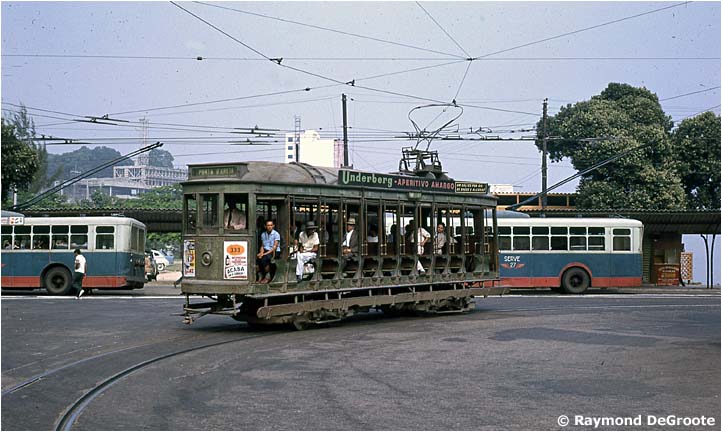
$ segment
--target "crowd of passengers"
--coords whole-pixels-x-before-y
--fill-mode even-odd
[[[424,255],[430,242],[434,255],[442,255],[446,253],[448,245],[456,243],[455,239],[447,234],[445,224],[439,223],[433,236],[422,226],[417,227],[415,221],[411,219],[402,233],[408,250],[416,246],[418,255]],[[321,239],[318,232],[318,228],[314,221],[309,221],[303,226],[299,223],[295,228],[292,255],[297,259],[295,271],[297,283],[302,281],[306,264],[313,261],[317,258]],[[275,259],[280,257],[281,247],[281,236],[275,229],[275,224],[273,220],[266,220],[264,224],[265,230],[260,234],[259,249],[257,256],[257,282],[262,283],[269,283],[273,278],[273,264]],[[359,235],[356,229],[356,221],[353,217],[348,219],[341,249],[341,255],[343,262],[342,268],[346,268],[348,263],[357,259],[359,247]],[[377,225],[372,224],[369,228],[366,240],[370,249],[379,242]],[[240,220],[240,216],[236,218],[231,206],[231,211],[227,210],[224,219],[227,223],[226,227],[231,228],[233,220]],[[417,272],[423,275],[426,271],[420,260],[416,260]],[[328,242],[328,232],[323,232],[324,241]],[[243,220],[243,228],[237,228],[233,225],[233,229],[245,229],[245,214]],[[393,234],[389,236],[389,243],[394,243]],[[396,232],[396,226],[392,224],[391,233]]]

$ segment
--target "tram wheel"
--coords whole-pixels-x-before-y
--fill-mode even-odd
[[[579,268],[573,268],[566,271],[562,279],[562,285],[566,293],[573,294],[582,294],[590,285],[590,279],[588,274],[583,270]]]
[[[71,289],[71,283],[72,281],[70,272],[66,269],[62,267],[54,267],[47,271],[44,278],[44,285],[49,294],[56,295],[65,295],[70,293]]]

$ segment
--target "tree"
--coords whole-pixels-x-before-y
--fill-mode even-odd
[[[637,151],[582,176],[578,189],[578,207],[585,208],[675,209],[684,207],[685,196],[680,177],[673,168],[673,150],[670,142],[669,133],[673,125],[671,118],[664,113],[655,94],[644,88],[637,88],[624,84],[610,83],[606,89],[589,100],[563,106],[557,114],[547,119],[547,136],[563,138],[549,140],[547,145],[550,159],[557,162],[567,157],[575,168],[580,171],[629,149],[644,146]],[[538,137],[537,146],[541,148],[541,122],[537,125]],[[585,138],[604,138],[610,139],[586,141]]]
[[[1,122],[2,126],[1,156],[2,166],[2,200],[5,201],[9,196],[14,186],[21,190],[26,190],[30,185],[38,169],[38,156],[36,151],[33,146],[21,140],[17,133],[16,127],[2,118]]]
[[[74,151],[60,154],[48,154],[48,168],[49,172],[58,173],[59,179],[65,180],[73,177],[78,174],[86,172],[104,163],[116,159],[122,155],[118,151],[107,147],[101,147],[89,148],[84,146]],[[113,177],[113,168],[109,167],[100,171],[92,176],[93,178],[108,177]]]
[[[160,149],[152,149],[149,153],[149,165],[160,167],[173,168],[174,166],[173,164],[174,158],[170,152]]]
[[[182,189],[180,184],[174,184],[155,188],[145,193],[139,194],[137,198],[127,201],[128,207],[137,208],[170,209],[182,209]]]
[[[679,155],[676,166],[678,172],[682,179],[687,199],[688,207],[694,209],[719,209],[721,200],[720,191],[721,172],[720,155],[720,147],[721,143],[720,134],[720,117],[711,112],[706,112],[700,115],[682,121],[677,129],[673,131],[671,138],[672,144],[675,154]]]

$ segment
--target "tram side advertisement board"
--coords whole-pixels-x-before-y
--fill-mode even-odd
[[[195,240],[184,240],[183,251],[183,277],[195,277]]]
[[[359,186],[388,189],[436,192],[444,192],[474,194],[487,194],[489,190],[488,183],[467,182],[455,181],[451,179],[431,179],[419,177],[391,175],[390,174],[370,173],[346,170],[339,170],[338,181],[340,185]]]
[[[224,241],[224,279],[233,280],[248,280],[248,241]]]

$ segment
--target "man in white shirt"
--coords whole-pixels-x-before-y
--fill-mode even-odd
[[[229,197],[228,202],[229,208],[224,211],[224,225],[226,229],[239,230],[246,230],[247,220],[246,216],[244,212],[237,208],[237,203],[233,197]]]
[[[81,253],[80,249],[75,249],[74,253],[75,255],[75,269],[73,277],[73,281],[72,286],[77,293],[77,298],[80,298],[84,294],[84,290],[82,287],[82,282],[86,273],[87,267],[86,259]]]
[[[303,275],[304,265],[309,261],[316,258],[320,242],[316,227],[313,221],[306,222],[305,231],[299,234],[298,245],[298,250],[296,254],[297,261],[296,272],[296,276],[297,282],[301,282]]]
[[[417,251],[418,255],[423,255],[424,251],[424,245],[430,240],[431,236],[429,232],[422,227],[416,228],[416,222],[412,219],[409,224],[412,231],[415,231],[413,240],[415,240],[417,247]],[[421,274],[425,274],[425,270],[419,259],[417,259],[417,271]]]

